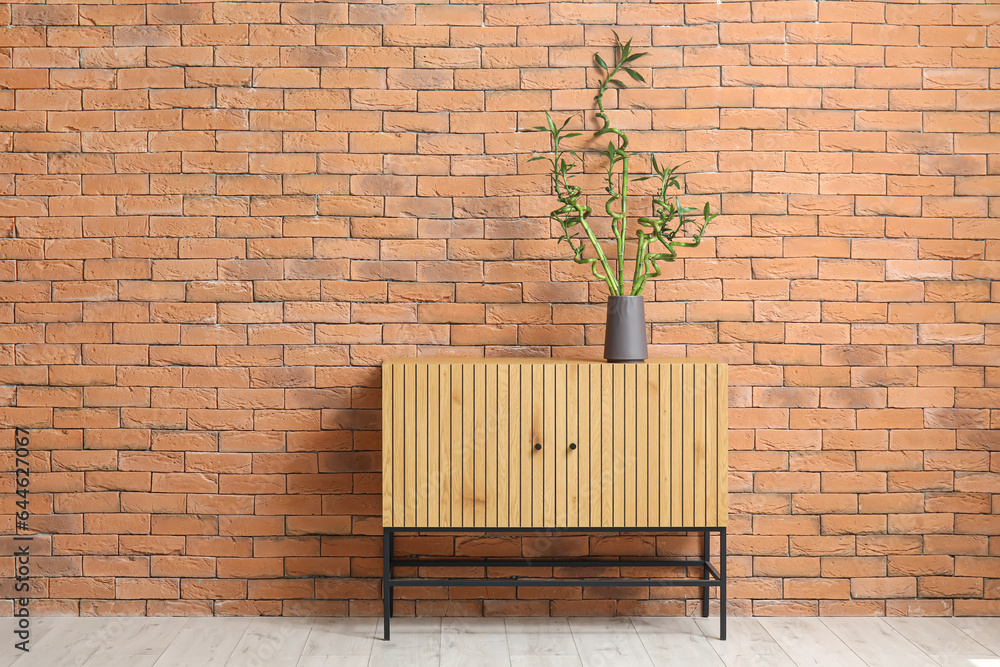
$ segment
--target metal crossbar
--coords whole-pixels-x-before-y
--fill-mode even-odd
[[[384,561],[383,591],[384,613],[384,640],[390,639],[390,621],[393,609],[393,588],[407,586],[660,586],[682,587],[686,586],[702,588],[702,617],[709,617],[709,593],[712,588],[718,588],[720,593],[720,640],[726,640],[726,609],[727,593],[726,564],[726,527],[711,527],[707,528],[630,528],[572,529],[571,532],[636,532],[651,533],[674,532],[700,532],[703,536],[702,558],[642,560],[610,560],[606,558],[582,559],[463,559],[395,558],[393,544],[395,534],[402,533],[450,532],[515,532],[520,533],[549,532],[553,529],[510,528],[469,531],[445,528],[384,528]],[[470,578],[466,577],[438,578],[418,577],[394,578],[393,567],[470,567],[483,568],[485,576],[491,567],[526,568],[538,567],[702,567],[702,578],[659,579],[651,578],[528,578],[519,576]],[[718,533],[720,537],[720,564],[718,570],[711,562],[711,533]]]

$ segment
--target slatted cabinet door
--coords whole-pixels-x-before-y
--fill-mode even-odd
[[[518,526],[523,520],[531,521],[532,465],[529,443],[542,422],[531,422],[532,368],[527,365],[525,403],[522,407],[521,364],[386,362],[383,373],[383,518],[385,526],[410,527],[477,527]],[[530,500],[522,517],[521,488]],[[524,453],[512,445],[517,442],[524,442]],[[542,489],[542,471],[539,465],[538,489]]]
[[[383,378],[383,520],[385,527],[701,527],[727,525],[727,366],[706,360],[654,360],[644,364],[610,364],[586,361],[492,360],[425,360],[386,361]]]

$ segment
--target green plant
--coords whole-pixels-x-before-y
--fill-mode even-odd
[[[604,107],[604,95],[610,84],[621,89],[628,87],[616,77],[622,72],[638,82],[645,82],[644,77],[630,65],[647,53],[632,53],[631,40],[623,44],[615,33],[614,64],[611,68],[597,52],[594,56],[595,64],[605,73],[595,97],[598,107],[597,116],[604,125],[593,133],[595,138],[613,134],[604,153],[608,160],[605,210],[611,219],[611,231],[615,238],[615,254],[609,259],[589,222],[591,208],[582,202],[583,190],[572,182],[575,162],[567,161],[569,155],[582,163],[584,159],[574,150],[563,149],[560,142],[579,136],[580,132],[565,132],[570,116],[559,127],[546,111],[547,125],[532,129],[550,133],[552,140],[552,157],[536,156],[528,161],[549,159],[553,185],[560,207],[552,211],[549,217],[561,225],[560,243],[564,240],[571,246],[574,262],[589,265],[594,276],[606,282],[611,295],[640,295],[648,278],[662,275],[658,262],[675,260],[678,247],[697,247],[710,220],[715,218],[707,202],[701,212],[702,222],[688,216],[698,209],[681,206],[679,198],[668,195],[668,188],[680,188],[675,172],[680,165],[672,167],[661,166],[652,155],[653,170],[660,180],[660,187],[653,197],[653,216],[638,217],[637,244],[634,273],[630,285],[626,285],[626,263],[625,252],[628,218],[629,159],[635,154],[627,150],[629,141],[625,132],[613,126]],[[588,240],[596,256],[584,257]],[[636,182],[653,178],[651,174],[632,179]],[[578,236],[581,229],[586,238]]]

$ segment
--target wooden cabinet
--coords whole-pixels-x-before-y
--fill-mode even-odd
[[[707,359],[662,359],[640,364],[610,364],[595,361],[512,359],[410,359],[386,361],[383,366],[383,525],[388,528],[545,528],[724,527],[727,523],[727,366]]]

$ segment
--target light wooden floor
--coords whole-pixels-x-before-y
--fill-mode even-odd
[[[730,618],[729,641],[717,641],[718,619],[666,618],[397,618],[392,621],[392,642],[382,642],[380,619],[308,618],[77,618],[33,618],[31,652],[27,655],[13,649],[13,619],[0,619],[0,667],[353,667],[357,666],[552,667],[746,666],[779,667],[817,666],[1000,667],[1000,618]]]

